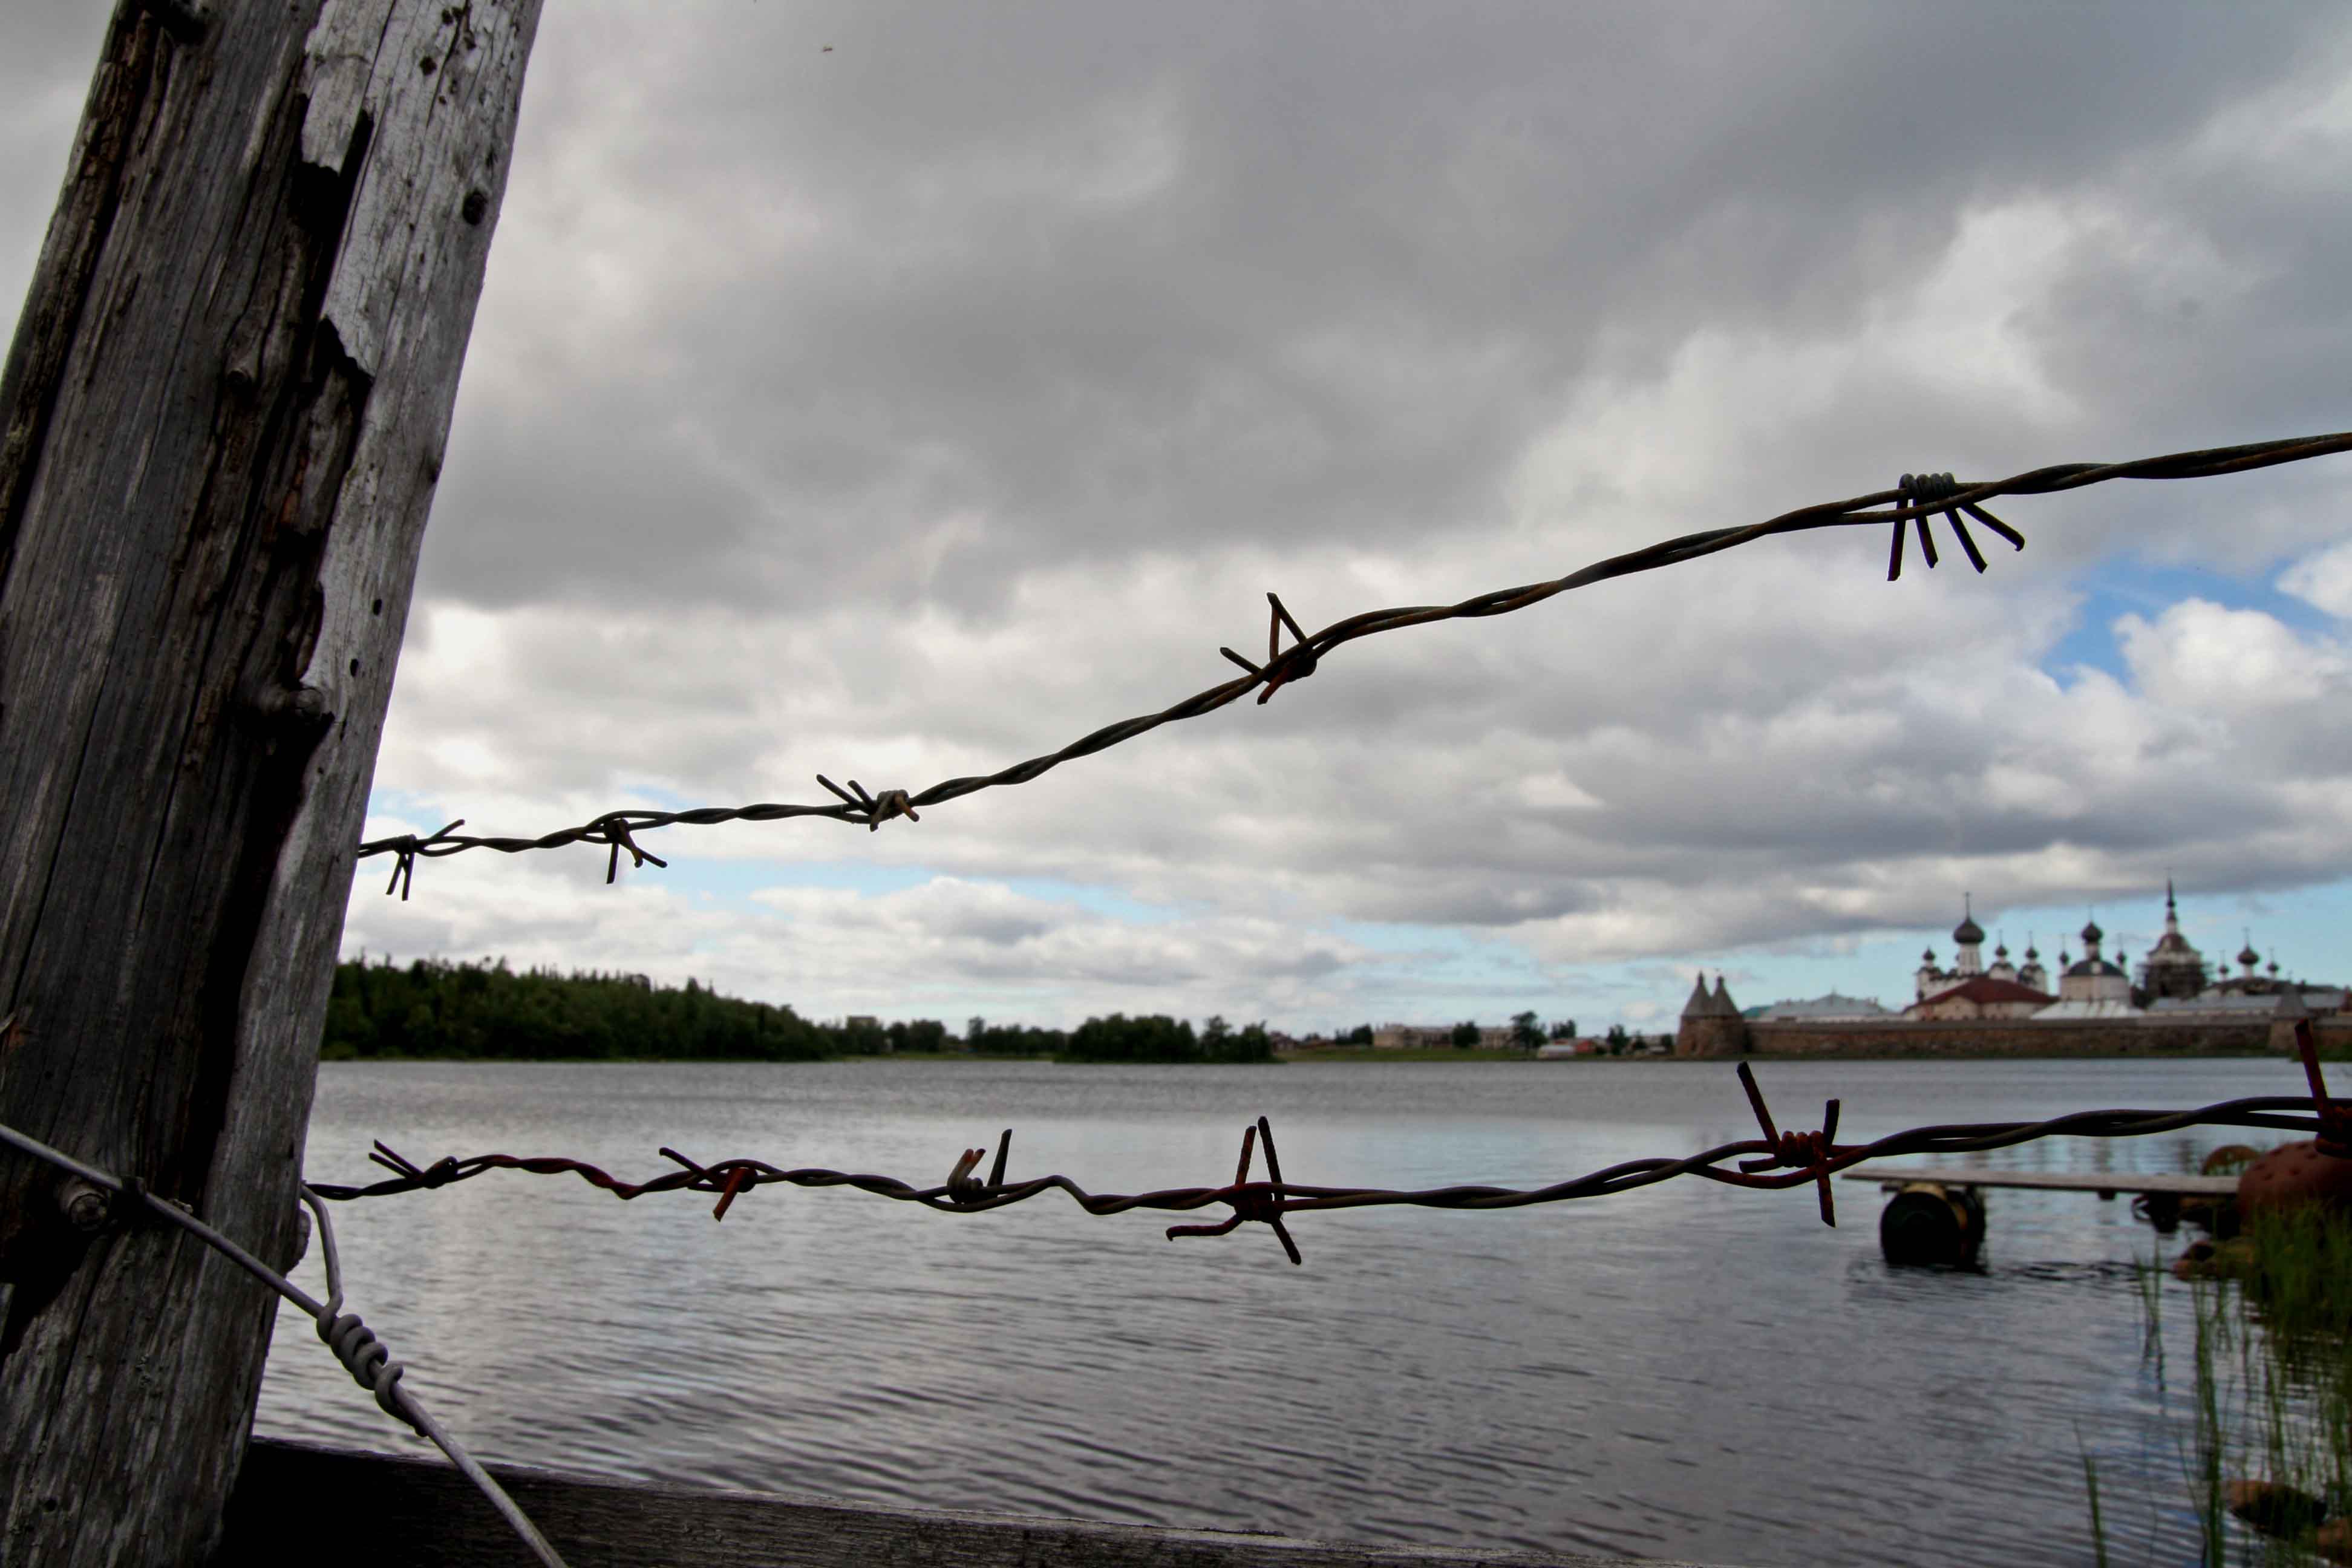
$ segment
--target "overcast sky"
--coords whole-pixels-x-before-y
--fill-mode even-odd
[[[1216,647],[1261,647],[1269,588],[1307,625],[1549,577],[1627,547],[1951,468],[1965,477],[2352,427],[2352,12],[2339,5],[1729,6],[601,5],[550,0],[425,552],[366,831],[541,833],[617,806],[827,800],[813,775],[909,789],[1030,757],[1232,675]],[[1701,964],[1747,1005],[1831,989],[1903,1003],[1923,944],[1947,962],[1964,890],[1987,930],[2049,958],[2090,911],[2137,956],[2156,935],[2167,872],[2209,957],[2253,942],[2297,974],[2352,976],[2352,458],[2228,479],[2105,487],[1996,507],[2031,542],[1886,584],[1882,531],[1804,535],[1559,598],[1507,618],[1421,627],[1347,647],[1310,681],[871,833],[824,820],[662,831],[645,842],[671,862],[604,887],[602,849],[426,861],[404,905],[362,864],[345,951],[621,969],[840,1014],[1069,1024],[1113,1009],[1330,1027],[1373,1020],[1669,1024]],[[88,0],[18,0],[0,59],[0,300],[21,300],[105,22]]]

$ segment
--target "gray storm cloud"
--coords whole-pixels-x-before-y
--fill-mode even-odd
[[[1272,587],[1308,623],[1547,577],[1638,542],[1881,486],[1921,466],[1978,474],[2346,426],[2352,235],[2339,174],[2352,150],[2352,26],[2335,6],[1868,9],[719,5],[556,5],[546,17],[377,780],[392,816],[534,833],[622,804],[818,798],[816,771],[884,788],[996,768],[1225,678],[1217,644],[1253,648]],[[2340,878],[2352,837],[2343,711],[2352,467],[2341,459],[2238,478],[2019,501],[2029,552],[1884,584],[1885,539],[1811,536],[1571,596],[1504,620],[1416,629],[1345,650],[1315,680],[870,836],[820,823],[669,833],[675,885],[478,855],[425,868],[407,907],[360,879],[351,944],[707,973],[822,1010],[898,1010],[854,960],[864,919],[924,952],[924,1006],[1362,1012],[1437,994],[1436,932],[1515,976],[1939,922],[1963,877],[1982,899],[2079,900],[2178,872],[2213,890],[2274,891]],[[103,19],[79,4],[25,6],[0,68],[0,288],[28,272]],[[2065,662],[2101,574],[2124,559],[2212,578],[2087,629],[2113,640],[2107,668]],[[904,871],[929,893],[842,880],[819,920],[740,891],[793,860]],[[1106,893],[1110,904],[1012,890],[1024,879]],[[2242,606],[2276,585],[2308,615]]]

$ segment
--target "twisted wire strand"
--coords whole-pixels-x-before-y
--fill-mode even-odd
[[[1241,1219],[1275,1223],[1290,1213],[1400,1205],[1450,1210],[1498,1210],[1620,1194],[1687,1174],[1743,1188],[1769,1190],[1820,1184],[1824,1220],[1836,1224],[1826,1193],[1830,1174],[1869,1161],[1905,1155],[1981,1152],[2051,1137],[2129,1138],[2200,1126],[2261,1127],[2315,1136],[2338,1127],[2352,1102],[2302,1096],[2249,1097],[2183,1110],[2120,1109],[2084,1110],[2038,1121],[1945,1124],[1913,1127],[1857,1146],[1834,1143],[1836,1101],[1832,1100],[1822,1133],[1783,1133],[1773,1127],[1744,1063],[1740,1072],[1767,1135],[1727,1143],[1680,1158],[1658,1157],[1624,1162],[1536,1188],[1470,1184],[1414,1191],[1286,1182],[1269,1160],[1271,1180],[1246,1181],[1250,1141],[1262,1131],[1271,1151],[1271,1133],[1263,1118],[1244,1133],[1243,1165],[1234,1184],[1126,1194],[1095,1194],[1061,1173],[1007,1183],[1003,1171],[1012,1131],[1003,1132],[991,1180],[982,1184],[970,1175],[980,1151],[967,1150],[945,1183],[921,1186],[893,1176],[811,1168],[786,1169],[755,1158],[734,1158],[704,1164],[665,1146],[659,1152],[680,1167],[637,1183],[622,1180],[587,1162],[562,1156],[520,1157],[493,1152],[417,1166],[378,1141],[370,1158],[396,1174],[364,1185],[310,1184],[320,1199],[346,1201],[435,1189],[504,1169],[541,1175],[572,1174],[622,1200],[677,1190],[720,1194],[716,1218],[742,1194],[772,1184],[811,1188],[843,1186],[944,1213],[977,1215],[1059,1191],[1088,1215],[1108,1215],[1139,1209],[1183,1212],[1223,1203]],[[1223,1234],[1224,1227],[1184,1227],[1183,1234]],[[1741,1169],[1724,1166],[1753,1155]]]
[[[515,1502],[400,1380],[403,1368],[357,1314],[342,1312],[343,1295],[339,1254],[329,1212],[317,1193],[303,1185],[299,1194],[316,1218],[328,1284],[328,1299],[321,1303],[211,1226],[175,1205],[154,1196],[141,1184],[85,1163],[1,1122],[0,1142],[109,1193],[115,1200],[136,1202],[148,1214],[166,1220],[198,1238],[315,1320],[320,1337],[358,1384],[371,1391],[380,1407],[435,1443],[498,1510],[545,1568],[567,1568],[562,1558]]]
[[[2122,479],[2165,480],[2215,477],[2352,450],[2352,431],[2178,452],[2116,464],[2070,463],[2032,469],[2001,480],[1964,482],[1945,475],[1908,475],[1895,488],[1799,508],[1757,523],[1700,531],[1599,561],[1559,578],[1479,594],[1450,605],[1406,606],[1359,613],[1306,637],[1271,593],[1275,626],[1288,627],[1297,640],[1260,665],[1221,649],[1247,673],[1190,696],[1164,710],[1105,725],[1062,748],[988,774],[952,777],[919,791],[888,790],[871,795],[853,779],[854,796],[821,775],[818,781],[838,799],[830,805],[762,804],[677,811],[622,809],[537,837],[457,835],[461,818],[430,836],[401,835],[362,843],[358,858],[390,853],[399,858],[388,890],[406,899],[415,862],[483,847],[510,854],[583,843],[609,846],[608,883],[616,876],[620,854],[664,864],[635,843],[633,834],[676,825],[707,826],[814,816],[868,826],[989,788],[1026,784],[1066,762],[1109,749],[1168,723],[1202,717],[1264,685],[1261,702],[1285,682],[1307,679],[1335,648],[1360,638],[1433,622],[1506,615],[1597,583],[1689,562],[1769,537],[1820,529],[1894,524],[1896,543],[1888,575],[1898,574],[1903,524],[1913,523],[1933,565],[1929,518],[1943,513],[1979,573],[1986,564],[1959,519],[1964,511],[2022,549],[2022,536],[1982,510],[1981,503],[1998,497],[2053,494]]]

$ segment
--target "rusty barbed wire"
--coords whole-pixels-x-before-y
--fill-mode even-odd
[[[1978,573],[1988,565],[1961,519],[1964,512],[2021,551],[2024,535],[1982,508],[1994,498],[2054,493],[2122,479],[2172,479],[2215,477],[2352,450],[2352,432],[2179,452],[2116,464],[2078,463],[2044,467],[1995,481],[1958,482],[1950,474],[1905,474],[1894,489],[1797,509],[1760,522],[1685,534],[1591,563],[1561,578],[1481,594],[1451,605],[1399,607],[1351,615],[1308,637],[1271,591],[1269,652],[1262,666],[1224,647],[1218,651],[1246,674],[1202,690],[1161,710],[1105,725],[1063,748],[988,774],[953,777],[916,792],[892,788],[871,795],[853,778],[845,792],[820,773],[817,781],[839,799],[833,805],[761,804],[677,811],[623,809],[537,837],[457,835],[462,818],[425,837],[406,834],[362,843],[358,858],[393,853],[398,859],[386,891],[406,900],[415,861],[485,847],[509,854],[584,843],[609,846],[607,882],[614,880],[623,851],[635,866],[667,863],[635,844],[632,834],[677,825],[706,826],[814,816],[877,828],[885,821],[988,788],[1025,784],[1065,763],[1106,750],[1165,724],[1204,716],[1262,685],[1261,705],[1285,684],[1307,679],[1335,648],[1360,638],[1432,622],[1506,615],[1592,584],[1688,562],[1771,536],[1819,529],[1894,524],[1888,580],[1901,575],[1905,524],[1912,524],[1930,569],[1937,564],[1929,520],[1941,514]],[[1296,640],[1285,650],[1278,644],[1286,627]]]
[[[972,1177],[983,1150],[964,1149],[943,1184],[920,1187],[896,1177],[820,1169],[785,1169],[754,1158],[733,1158],[704,1164],[666,1145],[657,1152],[681,1168],[636,1183],[625,1182],[586,1162],[562,1156],[520,1157],[497,1152],[417,1165],[378,1140],[369,1158],[395,1175],[364,1186],[310,1183],[320,1198],[345,1201],[436,1189],[501,1169],[543,1175],[573,1174],[623,1200],[677,1190],[719,1194],[712,1218],[720,1220],[739,1197],[763,1185],[843,1186],[946,1213],[981,1214],[1060,1190],[1089,1215],[1103,1216],[1138,1209],[1184,1212],[1222,1204],[1233,1211],[1222,1224],[1168,1227],[1168,1238],[1227,1235],[1246,1221],[1269,1225],[1295,1265],[1304,1261],[1283,1220],[1292,1214],[1347,1208],[1403,1205],[1448,1210],[1500,1210],[1619,1194],[1688,1174],[1742,1188],[1769,1190],[1815,1184],[1823,1223],[1836,1226],[1830,1178],[1840,1171],[1874,1160],[1910,1155],[1981,1152],[2051,1137],[2127,1138],[2199,1126],[2262,1127],[2315,1135],[2327,1152],[2352,1153],[2330,1140],[2352,1127],[2352,1102],[2328,1098],[2308,1024],[2296,1030],[2311,1095],[2248,1097],[2186,1110],[2097,1110],[2031,1122],[1941,1124],[1915,1127],[1859,1145],[1834,1142],[1841,1100],[1829,1100],[1820,1131],[1785,1132],[1776,1124],[1748,1062],[1736,1070],[1763,1135],[1682,1157],[1634,1159],[1535,1189],[1467,1184],[1417,1191],[1309,1185],[1286,1181],[1276,1162],[1270,1122],[1263,1116],[1244,1131],[1234,1183],[1130,1194],[1094,1194],[1061,1173],[1010,1183],[1004,1178],[1013,1130],[1001,1133],[991,1177],[984,1184]],[[1268,1180],[1248,1180],[1254,1144],[1265,1150]]]

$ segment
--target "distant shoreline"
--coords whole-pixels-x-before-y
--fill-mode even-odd
[[[382,1064],[468,1062],[507,1065],[751,1065],[789,1066],[848,1061],[946,1063],[1053,1063],[1080,1068],[1116,1066],[1234,1066],[1533,1062],[1539,1059],[1517,1049],[1425,1047],[1390,1049],[1349,1047],[1278,1053],[1268,1062],[1213,1063],[1192,1061],[1105,1062],[1055,1057],[953,1051],[861,1053],[764,1061],[728,1057],[616,1056],[531,1058],[472,1056],[324,1057],[322,1063],[373,1062]],[[1833,1052],[1701,1058],[1640,1054],[1540,1058],[1546,1067],[1612,1062],[1719,1066],[1742,1060],[1781,1062],[2088,1061],[2239,1060],[2293,1059],[2270,1051],[2220,1051],[2206,1053],[2055,1053],[2028,1056],[2004,1052],[1954,1049],[1932,1053],[1860,1054]],[[2321,1051],[2324,1062],[2352,1062],[2352,1049],[2335,1047]]]

